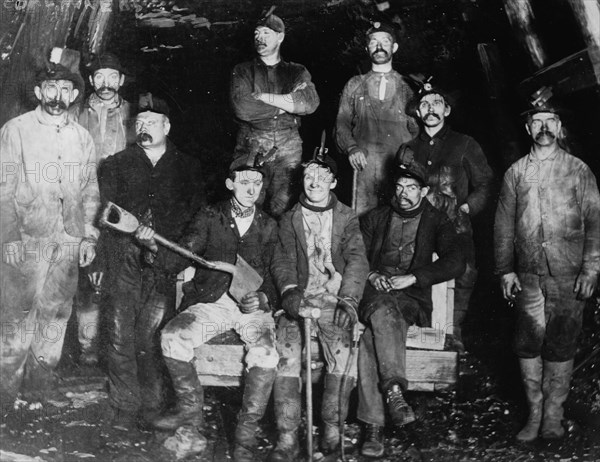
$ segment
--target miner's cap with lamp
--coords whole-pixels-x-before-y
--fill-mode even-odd
[[[257,21],[255,28],[266,27],[278,33],[285,33],[285,24],[281,18],[271,13],[267,13],[267,14]]]
[[[420,183],[421,187],[426,187],[427,185],[426,179],[427,177],[426,171],[423,165],[415,161],[408,163],[402,163],[398,164],[395,172],[395,176],[396,180],[403,177],[407,178],[411,178],[416,180]]]
[[[79,52],[68,49],[55,48],[51,50],[49,58],[39,70],[35,73],[34,84],[41,87],[42,82],[52,80],[68,80],[72,82],[74,89],[78,90],[79,94],[75,100],[76,101],[82,96],[85,86],[84,80],[78,70],[80,57]]]
[[[521,113],[521,116],[526,119],[535,114],[540,113],[550,113],[558,115],[560,117],[563,112],[562,108],[553,100],[553,96],[552,88],[544,86],[539,89],[530,96],[526,110]]]
[[[169,117],[170,111],[168,104],[162,99],[155,96],[151,93],[140,94],[138,102],[138,108],[137,113],[152,112],[165,115],[167,117]]]
[[[233,160],[229,167],[229,174],[231,175],[237,172],[250,171],[254,171],[260,173],[264,177],[265,174],[264,169],[264,157],[259,153],[250,153],[240,155]]]
[[[366,32],[366,38],[368,42],[370,35],[375,33],[380,32],[388,33],[395,41],[396,39],[395,30],[392,25],[380,21],[376,21],[372,23],[370,28]]]

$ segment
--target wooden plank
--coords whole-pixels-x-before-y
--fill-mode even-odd
[[[240,345],[215,345],[205,344],[195,350],[195,365],[201,384],[209,386],[239,386],[244,370],[243,360],[244,348]],[[413,387],[420,387],[424,389],[432,389],[431,386],[422,384],[455,384],[457,379],[458,356],[456,352],[447,351],[407,350],[407,374],[409,382],[414,383]]]

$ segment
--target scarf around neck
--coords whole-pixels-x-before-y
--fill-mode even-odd
[[[419,215],[423,210],[425,206],[426,198],[422,198],[421,202],[417,208],[408,211],[401,208],[397,197],[394,197],[390,204],[392,208],[397,214],[403,218],[413,218]]]
[[[305,193],[301,193],[299,200],[300,204],[305,208],[314,212],[324,212],[332,209],[337,203],[337,198],[334,193],[330,193],[330,196],[328,204],[326,206],[322,207],[315,206],[309,203],[306,197]]]

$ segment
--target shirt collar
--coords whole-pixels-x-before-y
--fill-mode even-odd
[[[531,162],[538,162],[551,161],[555,160],[560,150],[560,149],[557,145],[555,149],[546,159],[540,160],[534,155],[532,151],[531,150],[528,156],[528,161]]]
[[[445,120],[443,127],[432,137],[429,136],[424,129],[421,132],[419,136],[421,140],[425,141],[429,141],[433,139],[441,139],[441,140],[445,139],[450,129],[448,124]]]

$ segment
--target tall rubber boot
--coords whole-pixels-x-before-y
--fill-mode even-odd
[[[298,431],[301,421],[301,394],[300,390],[301,384],[299,377],[276,377],[274,385],[274,395],[275,413],[278,432],[278,440],[276,446],[268,457],[268,462],[292,462],[298,459],[300,451],[298,439]]]
[[[253,462],[255,460],[255,453],[257,445],[256,435],[259,420],[263,417],[269,400],[276,374],[276,368],[269,369],[257,367],[253,367],[247,373],[245,379],[245,385],[241,410],[238,415],[238,421],[235,433],[235,446],[233,458],[235,462]]]
[[[170,374],[177,399],[177,405],[175,410],[153,420],[152,425],[156,428],[162,430],[175,430],[184,425],[192,425],[199,428],[203,423],[202,410],[204,398],[203,393],[203,389],[198,379],[195,368],[191,362],[187,362],[165,357],[164,359]]]
[[[573,360],[562,362],[556,362],[544,361],[543,368],[543,393],[544,397],[543,412],[542,438],[547,439],[561,439],[564,435],[565,431],[562,425],[562,421],[564,412],[563,405],[567,398],[569,393],[571,377],[573,368]]]
[[[522,378],[529,409],[529,416],[525,426],[517,435],[516,440],[523,442],[531,442],[537,438],[542,419],[543,394],[542,391],[542,377],[543,363],[540,356],[535,358],[520,358],[519,360]]]
[[[327,455],[338,451],[340,447],[340,426],[345,420],[347,416],[350,393],[354,388],[357,380],[353,377],[346,377],[330,374],[326,374],[324,381],[324,387],[321,416],[323,423],[320,443],[323,454]]]

